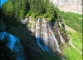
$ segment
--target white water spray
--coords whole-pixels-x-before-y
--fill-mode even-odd
[[[42,38],[45,46],[48,48],[50,48],[54,53],[56,50],[61,53],[57,39],[56,40],[55,36],[50,27],[47,23],[47,21],[43,18],[41,21],[42,24],[40,26],[40,20],[39,17],[36,23],[36,36],[38,45],[44,50],[41,44],[38,43],[38,40],[40,43],[39,39],[40,40],[39,38]]]

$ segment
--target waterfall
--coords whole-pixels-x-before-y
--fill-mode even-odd
[[[61,43],[65,43],[65,41],[61,34],[60,33],[59,28],[58,31],[58,35],[59,33]]]
[[[61,53],[59,46],[57,39],[56,39],[54,34],[51,29],[49,25],[48,24],[48,29],[50,34],[48,38],[48,40],[49,38],[51,43],[52,41],[51,45],[52,43],[53,48],[52,48],[55,53],[55,50],[59,51]]]
[[[4,38],[6,38],[7,42],[6,41],[6,46],[14,53],[13,56],[14,56],[16,60],[25,60],[23,48],[21,44],[20,45],[20,41],[19,38],[13,35],[6,32],[0,32],[0,40],[4,41]]]
[[[40,25],[40,19],[38,18],[38,20],[36,21],[36,34],[35,34],[36,35],[37,44],[41,47],[42,50],[44,51],[49,51],[50,52],[50,50],[44,44],[42,44],[40,40],[41,40],[41,38],[44,39],[45,36],[44,36],[45,35],[44,32],[41,32],[41,28],[40,29],[41,25]],[[42,24],[42,26],[44,26],[45,27],[45,25]],[[45,43],[48,41],[45,41]],[[43,30],[42,30],[43,31]],[[44,30],[45,31],[45,30]],[[44,35],[43,34],[44,34]],[[43,36],[42,35],[43,35]],[[42,37],[41,36],[42,36]],[[43,38],[42,37],[43,37]],[[46,39],[46,38],[45,38]]]
[[[43,17],[41,28],[41,37],[43,40],[45,45],[48,46],[48,41],[47,28],[47,23],[45,19]]]
[[[46,18],[44,18],[40,20],[40,19],[39,17],[37,21],[36,19],[36,35],[35,33],[37,43],[42,50],[53,54],[58,55],[58,57],[59,57],[63,60],[65,60],[64,58],[60,57],[60,56],[64,55],[63,54],[60,49],[58,42],[58,39],[57,41],[56,37],[53,32],[51,28],[52,28],[50,24],[44,19]],[[59,30],[58,33],[59,33],[61,40],[62,38],[62,35],[61,37]],[[62,40],[62,41],[63,41],[64,40]],[[41,41],[42,41],[42,42],[41,43]]]
[[[51,28],[47,22],[44,18],[41,20],[38,18],[37,22],[36,22],[36,40],[37,40],[38,45],[42,48],[43,51],[45,51],[46,49],[44,48],[45,47],[49,50],[49,47],[55,53],[56,49],[59,53],[61,53],[57,39],[55,37],[54,33],[52,32]],[[41,44],[40,40],[41,40],[40,38],[42,38],[42,41],[44,42],[44,44]],[[40,21],[41,21],[41,22]],[[41,24],[40,24],[41,23]],[[44,47],[43,47],[44,46]]]
[[[38,21],[36,23],[36,38],[38,45],[43,49],[41,50],[45,51],[41,44],[40,43],[40,26],[39,22],[40,24],[40,19],[38,17]]]

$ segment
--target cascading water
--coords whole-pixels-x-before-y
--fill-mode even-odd
[[[60,32],[59,27],[59,26],[58,22],[55,22],[53,28],[53,30],[57,40],[58,40],[58,43],[61,44],[65,43],[65,41],[63,37]]]
[[[49,39],[53,42],[51,43],[53,46],[53,48],[52,48],[54,51],[54,53],[56,49],[57,51],[61,52],[59,46],[59,45],[56,38],[55,38],[54,34],[51,29],[49,25],[48,26],[49,32],[50,34],[48,38]]]
[[[14,56],[16,60],[25,60],[23,48],[20,43],[20,41],[18,37],[16,37],[13,35],[6,32],[0,32],[0,40],[2,40],[3,41],[5,37],[7,41],[6,43],[6,46],[13,52],[14,52],[13,56]]]
[[[43,40],[45,45],[48,47],[48,41],[47,28],[47,23],[45,19],[43,17],[41,28],[41,37]]]
[[[41,37],[44,43],[45,47],[50,48],[54,53],[56,50],[61,53],[58,42],[57,41],[55,37],[53,32],[52,31],[50,27],[47,23],[45,19],[44,20],[44,17],[42,21],[41,19],[42,23],[40,26],[40,20],[38,18],[38,21],[36,23],[36,36],[38,45],[44,50],[44,48],[40,42],[40,39]]]
[[[65,43],[65,40],[64,39],[61,35],[59,29],[58,30],[58,35],[59,33],[61,43]]]
[[[59,54],[62,54],[61,50],[61,51],[57,39],[55,38],[56,36],[54,35],[54,33],[52,32],[50,25],[47,22],[44,18],[41,21],[38,17],[38,20],[36,21],[36,34],[35,35],[36,35],[37,44],[41,47],[42,50],[44,51],[46,51],[51,53],[53,52],[54,53],[58,52]],[[63,58],[60,57],[63,60],[66,60]],[[41,43],[41,40],[43,41],[43,43]],[[59,56],[58,56],[59,57]]]
[[[40,19],[38,17],[38,21],[36,23],[36,38],[38,45],[43,49],[41,50],[45,51],[41,44],[40,43],[40,23],[39,25]]]
[[[49,50],[46,46],[42,44],[40,40],[41,40],[41,36],[43,36],[43,33],[42,35],[43,32],[41,32],[40,26],[41,28],[40,21],[39,17],[36,23],[36,37],[37,43],[41,48],[43,51],[49,51]],[[45,43],[47,42],[46,40]],[[43,24],[42,23],[42,25],[43,25]],[[43,37],[43,39],[44,39],[44,38]],[[45,37],[45,39],[46,39],[46,38]]]

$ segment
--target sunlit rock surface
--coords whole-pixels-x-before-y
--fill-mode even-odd
[[[82,14],[82,8],[83,4],[82,6],[82,0],[48,0],[51,2],[59,8],[60,10],[68,12],[69,10],[69,12],[73,12],[77,13]]]
[[[20,20],[22,24],[26,24],[26,29],[28,29],[32,31],[30,32],[35,32],[35,20],[32,19],[30,15],[29,17],[25,18],[26,19],[20,18]]]

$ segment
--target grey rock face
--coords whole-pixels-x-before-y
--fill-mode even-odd
[[[61,10],[67,12],[67,11],[72,12],[73,12],[77,13],[82,14],[82,0],[48,0],[51,2]]]

